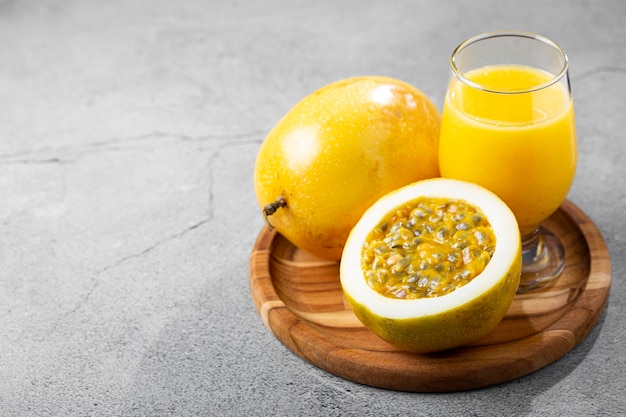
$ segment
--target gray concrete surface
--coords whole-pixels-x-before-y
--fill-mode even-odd
[[[626,25],[626,1],[606,1],[340,1],[186,1],[0,0],[0,416],[614,416],[626,414],[626,332],[625,328],[626,174]],[[605,315],[582,343],[560,360],[525,378],[480,390],[442,395],[393,392],[341,380],[299,359],[272,336],[255,313],[248,287],[248,258],[262,223],[252,189],[252,170],[256,152],[267,131],[300,98],[331,81],[360,74],[392,75],[418,86],[441,107],[447,77],[449,53],[460,41],[472,35],[494,29],[517,29],[538,32],[558,41],[570,55],[581,160],[570,198],[594,220],[607,241],[613,263],[613,287]]]

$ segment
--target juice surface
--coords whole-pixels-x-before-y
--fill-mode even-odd
[[[575,174],[577,154],[573,104],[566,85],[559,83],[531,92],[520,92],[549,81],[550,75],[527,66],[485,66],[465,75],[467,79],[495,92],[476,89],[453,78],[444,104],[439,154],[441,176],[467,180],[484,186],[500,196],[513,211],[519,223],[522,236],[529,234],[544,220],[557,209],[567,194]]]

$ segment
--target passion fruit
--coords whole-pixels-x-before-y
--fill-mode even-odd
[[[358,319],[373,332],[386,341],[406,351],[422,353],[441,351],[464,345],[477,340],[493,330],[507,312],[518,288],[521,268],[521,245],[517,222],[509,207],[493,193],[478,185],[458,180],[435,178],[414,183],[391,192],[381,198],[366,211],[350,233],[343,252],[340,268],[341,285],[347,300]]]
[[[390,191],[418,180],[439,176],[438,161],[438,141],[441,117],[437,108],[427,96],[416,88],[402,81],[388,77],[364,76],[337,81],[318,90],[297,103],[271,130],[260,147],[254,168],[254,186],[259,205],[269,226],[274,228],[296,246],[322,258],[339,260],[348,235],[365,210],[380,197]]]

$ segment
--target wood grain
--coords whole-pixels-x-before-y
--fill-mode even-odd
[[[601,234],[591,220],[570,201],[565,201],[561,208],[543,225],[562,239],[566,250],[566,267],[563,275],[548,286],[533,292],[517,296],[504,319],[490,334],[468,346],[434,354],[414,354],[401,351],[374,335],[359,322],[345,301],[339,280],[339,263],[317,258],[293,246],[279,234],[265,230],[260,232],[250,258],[249,280],[252,300],[263,322],[282,343],[297,355],[322,369],[344,378],[364,384],[388,389],[417,392],[443,392],[473,389],[513,380],[527,375],[557,360],[577,345],[596,324],[607,302],[611,284],[611,267],[608,250]]]

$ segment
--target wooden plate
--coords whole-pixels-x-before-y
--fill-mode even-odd
[[[401,351],[374,335],[359,322],[345,302],[339,280],[338,263],[319,259],[295,247],[279,234],[264,229],[259,235],[250,257],[250,290],[255,306],[264,323],[283,344],[299,356],[320,368],[346,379],[380,388],[418,392],[441,392],[474,389],[513,380],[529,374],[557,360],[578,344],[598,321],[607,301],[611,283],[611,268],[608,250],[601,234],[591,220],[571,202],[565,201],[561,208],[543,225],[560,237],[566,247],[566,269],[559,278],[543,289],[516,297],[505,318],[490,334],[472,345],[435,354],[414,354]]]

